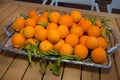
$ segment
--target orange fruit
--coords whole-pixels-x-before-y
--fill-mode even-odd
[[[95,22],[98,27],[101,27],[102,25],[101,21],[100,20],[96,20],[96,22]]]
[[[30,43],[34,45],[36,45],[36,43],[35,39],[31,38],[30,38],[26,40],[26,43]]]
[[[53,49],[53,44],[47,40],[42,41],[39,45],[40,52],[41,51],[48,51],[52,49]]]
[[[16,31],[20,31],[21,29],[25,27],[25,19],[23,18],[16,18],[13,22],[13,27]]]
[[[72,46],[76,46],[78,44],[79,40],[78,36],[74,34],[68,34],[65,39],[65,42],[71,45]]]
[[[93,51],[92,49],[91,55],[91,59],[96,63],[103,63],[106,59],[107,57],[106,52],[103,48],[99,47],[97,49],[96,47]]]
[[[36,21],[38,20],[39,16],[37,15],[30,17]]]
[[[78,56],[82,59],[86,58],[88,54],[88,50],[86,46],[83,44],[78,44],[80,45],[76,45],[74,49],[74,54]]]
[[[42,28],[38,30],[35,32],[35,37],[40,41],[46,40],[47,38],[47,30],[43,28],[42,30]]]
[[[54,23],[58,23],[60,18],[61,14],[58,12],[53,11],[53,13],[52,11],[49,18],[50,22]]]
[[[62,15],[59,20],[59,24],[62,25],[66,25],[67,27],[71,27],[73,23],[73,20],[71,16],[66,14],[67,15]]]
[[[32,18],[28,18],[26,21],[26,26],[32,26],[32,27],[36,26],[36,21]]]
[[[102,37],[98,37],[98,46],[104,49],[107,49],[108,45],[107,41]]]
[[[47,26],[47,30],[52,29],[57,29],[58,25],[55,23],[49,23]]]
[[[65,38],[69,33],[69,31],[68,27],[64,25],[60,25],[57,29],[60,34],[61,38]]]
[[[91,21],[87,19],[84,19],[77,24],[81,27],[82,27],[82,28],[85,34],[92,25]]]
[[[75,22],[79,22],[81,18],[81,13],[79,11],[75,10],[73,10],[72,12],[71,10],[71,15],[74,21]]]
[[[22,28],[19,33],[21,33],[23,36],[24,28]]]
[[[41,16],[48,17],[48,12],[46,11],[45,11],[41,14],[43,15]]]
[[[80,37],[79,42],[81,44],[85,44],[86,40],[88,37],[87,35],[84,35]]]
[[[49,29],[47,33],[47,38],[50,42],[55,43],[59,41],[60,39],[60,35],[57,29]]]
[[[71,33],[75,34],[79,37],[83,35],[83,31],[81,27],[77,26],[75,26],[71,28],[70,31]]]
[[[70,54],[70,56],[73,52],[73,49],[71,45],[67,43],[62,44],[59,48],[59,50],[60,54]]]
[[[53,49],[58,51],[61,45],[65,43],[66,42],[62,39],[60,40],[55,44],[54,44],[53,48],[55,48]]]
[[[38,14],[36,10],[30,10],[28,14],[29,19],[30,18],[34,16],[37,16]]]
[[[12,45],[16,48],[20,48],[23,44],[24,46],[25,41],[25,37],[21,34],[20,33],[16,33],[12,36],[11,41]]]
[[[35,32],[40,29],[44,29],[44,27],[40,25],[37,25],[34,27],[35,31]]]
[[[92,36],[88,36],[85,42],[85,44],[88,49],[96,49],[94,48],[98,47],[98,39],[97,38]]]
[[[89,36],[99,37],[100,35],[100,28],[97,26],[93,26],[89,28],[87,32],[88,33],[88,37]]]
[[[102,33],[100,36],[104,36],[102,34],[106,35],[107,32],[105,28],[103,27],[101,27],[100,30]]]
[[[48,18],[44,16],[39,16],[38,21],[37,19],[37,23],[42,22],[48,22]]]
[[[30,38],[34,37],[34,32],[35,32],[33,27],[32,26],[28,26],[24,28],[23,34],[26,38]]]

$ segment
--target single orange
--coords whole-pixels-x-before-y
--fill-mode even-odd
[[[70,54],[70,56],[73,52],[73,49],[71,45],[67,43],[65,43],[61,45],[59,49],[60,54]]]
[[[104,49],[107,49],[108,45],[107,41],[102,37],[98,37],[98,46]]]
[[[75,22],[79,22],[81,18],[81,13],[79,11],[75,10],[73,10],[72,12],[71,10],[71,15],[74,21]]]
[[[35,37],[40,41],[46,40],[47,38],[47,30],[43,28],[42,30],[42,28],[38,30],[35,32]]]
[[[58,12],[53,11],[53,13],[52,11],[49,18],[50,22],[55,23],[57,24],[59,21],[61,14]]]
[[[39,45],[40,52],[41,51],[48,51],[52,49],[53,49],[53,44],[47,40],[42,41]]]
[[[44,29],[45,28],[41,25],[37,25],[34,27],[35,31],[35,32],[40,29]]]
[[[23,45],[24,45],[25,41],[25,37],[21,34],[20,33],[16,33],[12,36],[11,41],[12,44],[14,46],[12,47],[19,48]]]
[[[37,23],[44,22],[48,22],[48,18],[44,16],[39,16],[38,21],[37,19]]]
[[[85,42],[85,44],[88,49],[96,49],[94,48],[98,47],[98,39],[97,38],[92,36],[88,36]]]
[[[64,25],[60,25],[57,29],[60,34],[61,38],[65,38],[69,33],[69,31],[68,27]]]
[[[74,54],[78,56],[82,59],[86,58],[88,55],[88,51],[87,47],[83,44],[78,44],[80,45],[76,45],[74,49]]]
[[[61,45],[62,45],[66,42],[62,39],[60,40],[56,43],[55,43],[53,47],[55,51],[56,49],[58,51]]]
[[[98,27],[101,27],[102,25],[101,21],[100,20],[96,20],[96,22],[95,22]]]
[[[75,34],[79,37],[81,37],[83,34],[83,29],[79,26],[75,26],[71,28],[70,31],[71,33]]]
[[[65,39],[65,42],[71,45],[72,46],[76,46],[78,44],[79,40],[78,36],[74,34],[68,34]]]
[[[30,43],[34,45],[36,45],[36,42],[34,38],[28,38],[26,41],[26,43]]]
[[[88,33],[88,37],[89,36],[99,37],[100,35],[100,28],[97,26],[93,26],[89,28],[87,32]]]
[[[92,25],[91,21],[87,19],[84,19],[77,24],[81,27],[82,27],[82,28],[85,34]]]
[[[30,10],[28,14],[29,19],[30,18],[39,14],[37,12],[36,10]]]
[[[23,35],[27,38],[31,38],[34,37],[34,32],[35,32],[33,27],[32,26],[28,26],[26,27],[25,27],[23,31]]]
[[[107,57],[106,52],[103,48],[99,47],[97,48],[95,48],[91,53],[91,59],[96,63],[103,63],[106,59]]]
[[[49,23],[47,26],[47,30],[52,29],[57,29],[58,25],[55,23]]]
[[[47,33],[47,38],[50,42],[55,43],[59,41],[60,39],[60,35],[57,29],[49,29]]]
[[[73,20],[71,16],[66,14],[64,16],[63,14],[60,18],[59,23],[61,25],[66,25],[67,27],[71,27],[73,24]]]
[[[86,40],[88,37],[87,35],[84,35],[80,37],[79,42],[81,44],[85,44]]]
[[[25,19],[23,18],[16,18],[13,22],[13,27],[16,31],[20,31],[21,29],[25,27]]]
[[[29,18],[27,19],[25,24],[27,25],[25,26],[32,26],[32,27],[36,26],[36,22],[33,18]]]

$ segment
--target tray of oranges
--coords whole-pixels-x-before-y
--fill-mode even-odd
[[[60,63],[60,62],[64,62],[89,66],[97,67],[102,68],[109,68],[111,65],[111,53],[115,51],[120,45],[119,43],[118,45],[118,40],[114,30],[110,28],[108,24],[106,23],[111,20],[108,18],[99,19],[97,16],[92,16],[88,17],[82,16],[82,15],[79,11],[75,10],[71,11],[70,14],[61,14],[60,12],[47,10],[41,13],[35,10],[31,10],[27,15],[21,14],[22,17],[17,17],[12,20],[3,28],[6,35],[7,35],[6,39],[2,42],[0,48],[3,50],[10,51],[21,54],[28,55],[29,62],[31,63],[32,61],[32,56],[39,57],[43,58],[40,61],[40,65],[43,65],[45,68],[45,62],[49,61],[51,68],[51,70],[53,66],[57,66],[59,69]],[[115,43],[111,48],[110,46],[110,42],[111,36],[113,37]],[[13,29],[9,32],[7,31],[10,26]],[[50,60],[52,60],[56,61],[55,65],[53,65],[54,63],[50,62]]]

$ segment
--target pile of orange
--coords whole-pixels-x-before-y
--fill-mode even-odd
[[[50,13],[46,11],[39,15],[38,14],[36,10],[32,10],[28,13],[28,17],[27,19],[21,18],[16,18],[13,23],[13,27],[16,31],[12,38],[12,45],[17,48],[19,48],[23,45],[24,45],[27,40],[28,40],[35,43],[34,40],[35,38],[39,40],[40,42],[39,46],[40,51],[48,51],[52,49],[55,50],[59,51],[60,54],[65,54],[76,55],[80,57],[82,59],[84,59],[88,57],[90,51],[91,51],[90,56],[93,61],[97,63],[102,63],[106,60],[107,56],[106,53],[105,49],[106,50],[108,46],[108,42],[105,39],[101,34],[101,29],[102,31],[104,27],[102,27],[101,22],[98,20],[96,20],[96,25],[93,25],[89,18],[83,17],[79,11],[75,10],[71,11],[71,13],[69,14],[62,14],[56,11],[51,11]],[[42,25],[45,24],[46,24],[46,26]],[[105,33],[105,28],[104,31]]]

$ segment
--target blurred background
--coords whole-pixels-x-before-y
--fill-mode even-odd
[[[90,10],[91,7],[87,5],[75,4],[71,3],[67,3],[59,2],[59,6],[65,7],[76,8],[81,9],[85,9]],[[100,10],[100,12],[108,12],[107,9],[107,4],[111,4],[111,1],[113,0],[95,0],[96,4],[97,2]],[[17,1],[21,1],[35,3],[42,4],[43,0],[15,0]],[[120,9],[114,9],[113,8],[112,13],[120,14]],[[46,4],[47,5],[49,5],[51,2],[51,0],[48,0]]]

